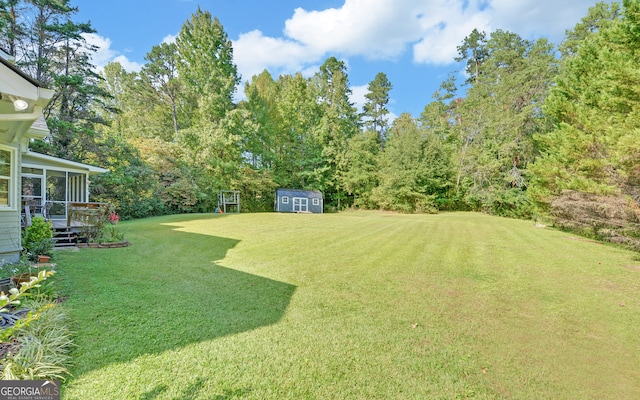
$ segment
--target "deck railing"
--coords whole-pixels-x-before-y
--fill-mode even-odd
[[[68,227],[74,226],[78,227],[95,225],[95,222],[103,218],[108,218],[110,206],[109,203],[89,202],[71,202],[67,203],[66,218],[57,218],[49,213],[50,205],[48,201],[45,205],[31,204],[27,204],[23,206],[22,217],[22,223],[23,227],[31,225],[32,218],[36,216],[40,216],[52,222],[55,226],[59,227],[66,223]]]
[[[108,218],[109,212],[109,203],[87,202],[73,202],[68,204],[67,215],[67,227],[76,226],[80,227],[85,226],[92,226],[97,224],[95,222]]]

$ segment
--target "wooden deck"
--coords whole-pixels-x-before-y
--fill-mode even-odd
[[[86,241],[88,237],[96,231],[91,229],[96,225],[96,221],[108,219],[109,203],[69,203],[66,218],[50,218],[45,214],[33,213],[29,206],[25,207],[25,211],[22,218],[23,228],[30,225],[32,219],[36,216],[41,216],[47,219],[51,223],[54,234],[55,247],[69,247],[76,246],[78,242]]]

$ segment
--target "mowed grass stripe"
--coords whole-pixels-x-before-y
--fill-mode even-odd
[[[632,253],[519,221],[471,213],[447,213],[436,215],[407,215],[357,212],[320,215],[245,214],[170,216],[122,224],[133,246],[120,250],[84,250],[78,253],[60,253],[60,275],[71,296],[66,304],[78,322],[78,364],[75,377],[63,392],[69,398],[145,398],[340,399],[473,398],[563,399],[636,398],[640,393],[640,377],[635,367],[640,362],[639,275]]]

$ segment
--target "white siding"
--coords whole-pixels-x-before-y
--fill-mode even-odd
[[[14,262],[18,261],[21,248],[21,231],[20,216],[18,211],[4,210],[0,212],[0,265],[4,262]]]

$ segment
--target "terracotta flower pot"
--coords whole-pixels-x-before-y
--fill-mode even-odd
[[[15,287],[20,287],[22,282],[29,282],[34,275],[29,273],[21,273],[23,274],[16,275],[12,278],[15,285]]]
[[[48,263],[50,260],[50,256],[46,255],[38,255],[38,262],[41,263]]]

